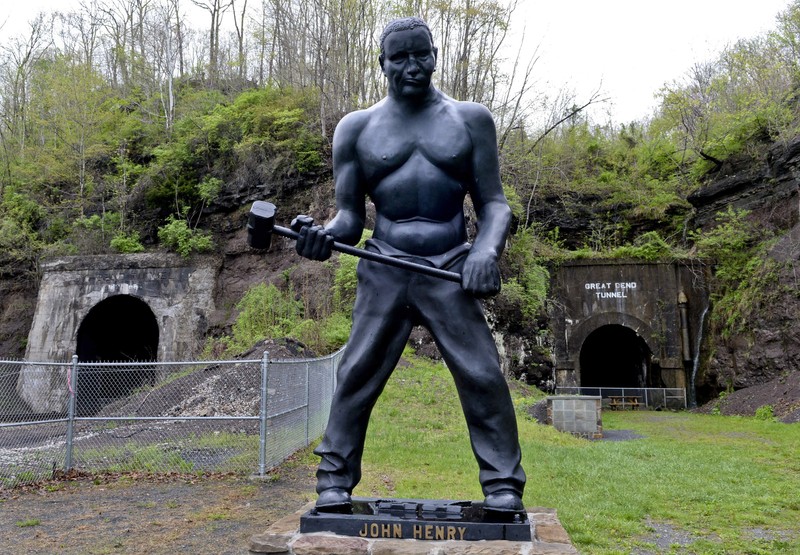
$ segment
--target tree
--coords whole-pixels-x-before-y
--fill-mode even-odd
[[[107,130],[114,127],[112,121],[118,114],[108,108],[114,95],[111,89],[91,66],[62,56],[41,61],[34,77],[33,122],[37,129],[36,146],[40,164],[46,160],[51,164],[50,173],[39,176],[36,181],[49,198],[56,201],[65,200],[77,203],[78,211],[83,216],[86,201],[94,182],[93,176],[88,170],[90,160],[109,155],[110,146],[105,134]]]
[[[29,129],[28,114],[30,99],[31,77],[36,66],[52,42],[46,31],[50,27],[49,19],[41,12],[29,25],[30,29],[27,38],[17,37],[10,40],[8,45],[0,48],[3,58],[0,67],[2,74],[2,111],[0,112],[2,129],[3,151],[6,167],[6,174],[8,175],[8,166],[14,157],[19,156],[24,158]],[[2,180],[0,180],[0,192],[2,192]]]
[[[220,69],[219,65],[220,43],[220,35],[224,13],[233,6],[233,0],[192,0],[192,3],[208,12],[211,19],[209,29],[209,47],[208,80],[212,85],[217,83]]]
[[[236,66],[238,69],[238,73],[237,77],[240,82],[245,79],[247,70],[245,46],[245,16],[247,12],[247,0],[242,0],[241,8],[237,17],[235,1],[231,0],[231,5],[237,41],[237,51]]]

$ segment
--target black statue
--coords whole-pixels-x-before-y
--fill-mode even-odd
[[[361,478],[361,460],[370,413],[394,368],[415,325],[425,326],[432,334],[457,386],[479,470],[486,509],[501,512],[520,512],[525,481],[513,404],[499,365],[499,357],[478,298],[493,295],[501,289],[497,262],[509,230],[510,212],[500,181],[495,128],[490,112],[482,105],[454,100],[433,87],[431,79],[437,62],[437,50],[426,22],[414,17],[391,21],[381,36],[380,64],[388,82],[388,96],[370,108],[350,113],[337,126],[332,144],[337,214],[324,228],[316,225],[302,227],[296,247],[300,255],[320,261],[329,258],[333,241],[353,245],[360,239],[365,223],[365,202],[367,195],[376,207],[376,225],[366,249],[432,266],[462,272],[460,284],[361,259],[352,330],[340,367],[327,430],[316,452],[322,459],[317,473],[318,511],[345,512],[351,505],[351,492]],[[468,243],[463,203],[469,193],[477,215],[478,232],[472,245]]]

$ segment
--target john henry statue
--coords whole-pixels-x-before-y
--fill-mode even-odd
[[[525,481],[515,416],[507,384],[500,370],[498,353],[478,299],[500,291],[498,263],[510,225],[510,212],[500,181],[495,126],[490,112],[480,104],[453,100],[431,84],[438,57],[430,29],[423,20],[413,17],[391,21],[382,33],[379,61],[388,82],[388,96],[369,108],[348,114],[337,126],[333,141],[333,166],[337,214],[326,226],[304,226],[297,244],[298,254],[318,261],[329,258],[333,240],[353,245],[360,239],[365,224],[367,196],[375,204],[376,220],[373,235],[366,248],[388,255],[462,273],[460,284],[365,260],[360,260],[352,330],[340,367],[327,430],[315,453],[322,458],[317,474],[318,511],[346,511],[351,503],[351,493],[361,478],[361,460],[370,413],[400,357],[413,326],[422,325],[430,331],[454,379],[468,427],[473,452],[477,459],[485,509],[501,512],[520,512]],[[468,243],[463,200],[470,195],[477,217],[477,231],[472,244]]]

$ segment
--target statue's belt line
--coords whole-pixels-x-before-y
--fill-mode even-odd
[[[372,238],[367,240],[365,244],[365,249],[391,257],[427,265],[441,269],[445,269],[449,267],[466,255],[471,247],[471,243],[463,243],[443,253],[437,255],[425,256],[412,255],[394,247],[381,240]]]

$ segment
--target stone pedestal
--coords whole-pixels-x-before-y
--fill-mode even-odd
[[[578,551],[572,546],[569,537],[559,521],[554,509],[540,508],[528,508],[527,512],[531,533],[531,541],[482,541],[398,539],[368,538],[341,536],[326,532],[308,533],[304,534],[299,532],[301,516],[313,508],[313,502],[295,513],[275,522],[262,533],[250,537],[249,552],[254,555],[322,555],[329,554],[374,555],[577,555]]]
[[[503,513],[487,511],[481,502],[447,500],[363,498],[353,497],[350,513],[323,512],[313,509],[301,516],[300,533],[329,532],[339,535],[376,539],[462,540],[466,541],[497,540],[528,541],[532,538],[526,511]]]

